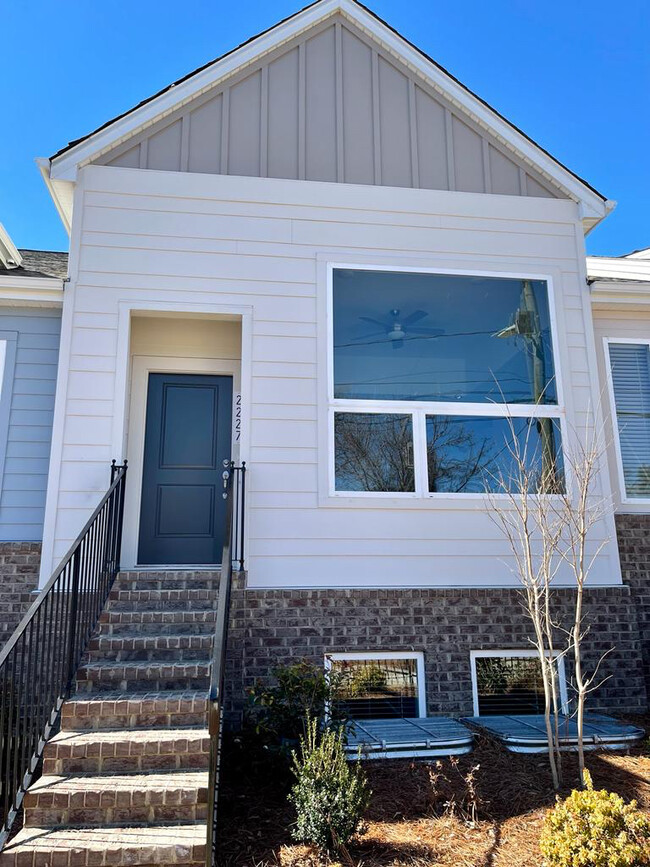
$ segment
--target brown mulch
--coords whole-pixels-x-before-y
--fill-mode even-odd
[[[446,758],[438,766],[409,760],[380,760],[364,763],[373,794],[366,816],[366,829],[350,847],[349,858],[329,862],[310,848],[297,845],[291,839],[292,810],[285,797],[292,781],[279,766],[273,771],[264,762],[256,766],[244,759],[244,750],[226,749],[231,758],[224,766],[220,802],[220,865],[226,867],[402,867],[540,867],[542,860],[539,851],[539,836],[545,813],[555,800],[546,756],[514,755],[492,740],[478,736],[473,754],[459,757],[456,767]],[[587,754],[587,762],[596,788],[606,788],[636,802],[650,813],[650,750],[647,743],[628,754],[600,752]],[[470,820],[466,799],[467,789],[463,778],[477,764],[476,780],[479,805],[475,823]],[[565,789],[567,795],[577,778],[576,756],[563,754]],[[650,730],[650,719],[641,722]]]

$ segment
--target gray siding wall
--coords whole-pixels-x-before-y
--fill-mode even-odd
[[[0,308],[0,339],[7,339],[7,356],[0,403],[0,475],[2,481],[0,499],[0,541],[40,541],[42,537],[58,360],[61,311],[41,308]]]
[[[413,73],[340,16],[316,27],[208,91],[144,132],[99,157],[97,163],[125,167],[393,186],[559,198],[560,193],[517,161],[516,157]]]

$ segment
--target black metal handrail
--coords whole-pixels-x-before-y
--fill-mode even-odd
[[[224,489],[223,494],[226,504],[217,615],[215,630],[210,686],[208,701],[208,714],[210,741],[210,763],[209,767],[206,862],[207,867],[217,867],[217,816],[219,777],[221,753],[225,668],[233,568],[233,559],[241,572],[244,568],[245,553],[244,520],[246,466],[244,461],[239,468],[231,461],[225,461],[223,475]]]
[[[76,671],[108,597],[109,592],[119,569],[127,462],[118,466],[114,460],[111,466],[111,485],[63,560],[31,606],[0,654],[0,849],[4,845],[27,790],[33,779],[46,742],[56,723],[63,703],[70,694]]]

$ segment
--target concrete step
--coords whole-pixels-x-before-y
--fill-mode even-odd
[[[206,848],[206,823],[144,827],[125,827],[53,830],[44,828],[24,828],[5,848],[0,855],[0,867],[97,867],[102,864],[108,867],[126,867],[131,864],[140,867],[151,867],[161,865],[182,865],[186,867],[204,867]]]
[[[180,771],[163,773],[65,776],[42,776],[30,787],[23,800],[25,827],[84,827],[110,825],[201,821],[206,819],[208,771]]]
[[[188,589],[218,589],[220,578],[220,571],[195,570],[195,571],[186,570],[184,571],[128,571],[119,573],[115,582],[113,589],[128,590],[153,590]]]
[[[210,589],[125,590],[111,589],[107,606],[108,611],[154,611],[167,608],[171,610],[182,611],[193,611],[215,609],[217,604],[218,591],[214,588]]]
[[[78,692],[96,692],[120,690],[126,692],[133,692],[175,690],[209,689],[211,659],[205,659],[183,662],[152,661],[138,662],[93,661],[81,666],[76,673],[76,686]]]
[[[206,770],[209,764],[210,737],[207,728],[180,728],[176,729],[163,729],[107,730],[84,732],[61,731],[46,744],[43,756],[43,775],[137,773],[166,770]]]
[[[216,621],[216,610],[212,609],[204,610],[168,610],[159,608],[154,610],[120,611],[106,610],[100,615],[99,624],[99,635],[111,635],[132,634],[135,630],[140,634],[162,635],[167,634],[214,634]]]
[[[63,731],[87,731],[111,729],[165,728],[202,727],[207,725],[208,702],[206,690],[173,691],[169,690],[137,694],[115,691],[93,695],[77,693],[62,706],[61,727]]]
[[[121,635],[100,635],[91,639],[84,661],[100,660],[127,661],[187,661],[210,658],[213,644],[213,634],[142,635],[138,633],[128,633]]]

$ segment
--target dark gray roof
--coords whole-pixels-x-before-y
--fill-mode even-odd
[[[22,262],[20,267],[7,269],[0,266],[0,276],[9,276],[17,278],[25,277],[36,278],[40,277],[47,278],[58,278],[63,279],[67,277],[68,265],[68,253],[56,251],[45,251],[21,249]]]

